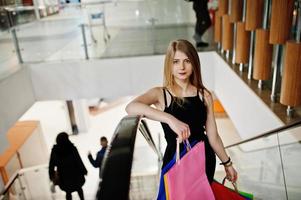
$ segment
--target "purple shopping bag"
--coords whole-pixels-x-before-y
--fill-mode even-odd
[[[191,149],[180,159],[179,146],[179,141],[177,141],[176,163],[164,176],[164,181],[166,196],[166,200],[200,200],[198,199],[207,200],[213,200],[215,199],[210,185],[207,178],[205,168],[205,151],[204,142],[199,142]]]

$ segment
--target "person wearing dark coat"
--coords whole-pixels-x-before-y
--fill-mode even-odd
[[[95,160],[94,160],[92,155],[90,151],[88,154],[88,158],[90,162],[93,166],[93,167],[98,168],[99,168],[99,176],[100,174],[101,168],[101,164],[104,157],[104,153],[105,154],[108,142],[107,138],[105,137],[101,137],[100,140],[100,144],[102,148],[101,149],[97,154]]]
[[[199,48],[200,47],[207,47],[209,44],[203,41],[202,38],[203,35],[206,31],[211,25],[212,24],[211,21],[209,12],[208,7],[208,0],[191,0],[189,1],[193,1],[193,8],[195,12],[196,16],[196,21],[194,38],[196,42],[196,46]]]
[[[85,175],[87,175],[87,171],[82,161],[77,149],[69,139],[67,133],[63,132],[58,134],[56,139],[56,143],[53,147],[51,153],[49,165],[49,175],[50,179],[55,183],[53,184],[58,184],[61,189],[66,192],[66,199],[71,200],[72,198],[71,193],[76,191],[78,194],[81,200],[84,200],[84,196],[82,188],[85,182]]]

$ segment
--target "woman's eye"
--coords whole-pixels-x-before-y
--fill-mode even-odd
[[[186,63],[191,63],[190,60],[185,60]]]
[[[177,60],[174,60],[173,63],[176,64],[180,61]]]

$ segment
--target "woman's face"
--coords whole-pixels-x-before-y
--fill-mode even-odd
[[[180,51],[176,51],[175,54],[173,61],[172,73],[175,79],[177,79],[181,81],[185,81],[189,80],[189,78],[192,73],[192,66],[191,62],[185,53],[184,53]]]

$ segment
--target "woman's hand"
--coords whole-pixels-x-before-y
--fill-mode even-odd
[[[171,117],[168,123],[169,127],[178,135],[178,137],[180,140],[181,141],[188,139],[191,133],[190,134],[190,129],[188,125],[185,123],[179,120],[172,116]]]
[[[237,173],[233,166],[232,165],[230,166],[225,166],[226,177],[227,179],[228,180],[235,183],[237,180]]]

